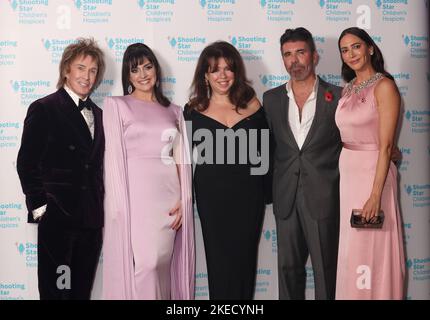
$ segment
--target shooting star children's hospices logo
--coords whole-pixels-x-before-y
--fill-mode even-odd
[[[428,35],[404,34],[402,36],[402,40],[405,46],[409,48],[410,53],[410,57],[416,59],[427,59],[428,55]]]
[[[199,57],[202,50],[206,43],[206,37],[198,36],[188,36],[181,35],[177,36],[168,36],[167,40],[170,46],[175,52],[177,56],[177,60],[180,62],[190,62],[197,61]]]
[[[25,266],[32,269],[37,267],[37,243],[27,242],[26,243],[16,242],[15,245],[18,252],[20,256],[24,257],[25,261]]]
[[[135,43],[144,43],[144,39],[142,38],[130,37],[132,38],[120,37],[106,37],[105,40],[108,47],[113,53],[115,60],[116,63],[122,63],[123,56],[124,52],[129,45]]]
[[[138,0],[138,6],[144,13],[145,17],[145,21],[151,23],[171,23],[175,12],[174,8],[176,0]]]
[[[110,23],[113,11],[113,0],[73,0],[75,6],[82,14],[82,22],[86,24],[105,24]]]
[[[245,36],[243,35],[236,36],[230,36],[228,37],[232,45],[236,47],[244,60],[247,61],[253,61],[262,60],[264,56],[265,52],[265,48],[267,43],[267,38],[262,36],[256,35]]]
[[[47,20],[48,16],[48,12],[49,0],[8,0],[9,4],[13,11],[17,13],[18,23],[22,25],[36,25],[45,24]]]
[[[421,109],[416,108],[418,109],[410,109],[405,112],[405,117],[409,124],[411,129],[411,132],[415,134],[419,134],[428,133],[430,130],[430,110],[426,109]]]
[[[411,198],[412,202],[412,207],[415,208],[420,208],[429,207],[430,205],[430,184],[427,183],[423,184],[419,184],[416,183],[412,184],[404,184],[404,191],[406,191],[406,194]]]
[[[326,21],[335,23],[344,22],[349,22],[351,18],[352,14],[352,0],[312,0],[317,2],[321,9],[325,10],[324,12]]]
[[[11,89],[14,93],[19,94],[18,97],[19,97],[21,106],[28,107],[32,102],[41,98],[47,95],[51,89],[51,82],[46,80],[10,80],[10,85]]]
[[[380,12],[382,17],[382,21],[386,23],[392,23],[405,22],[408,14],[408,0],[375,0],[375,4],[377,8]]]
[[[205,10],[208,22],[214,22],[219,23],[232,22],[235,14],[235,10],[236,0],[198,0],[199,3],[202,9]]]
[[[0,229],[15,229],[19,227],[22,221],[23,212],[22,209],[22,205],[19,203],[0,203]],[[0,149],[10,147],[9,144],[13,143],[15,148],[17,146],[18,138],[16,130],[20,127],[19,123],[7,122],[0,122]],[[9,128],[12,128],[13,132],[9,132]]]
[[[0,40],[0,68],[14,66],[16,63],[18,45],[18,41],[14,40]]]
[[[259,75],[259,77],[261,84],[267,88],[273,88],[282,85],[288,81],[290,80],[290,76],[287,74],[261,74],[263,75]]]
[[[292,22],[295,15],[295,9],[294,7],[297,1],[295,0],[260,0],[260,6],[265,12],[268,21],[275,22]]]
[[[57,38],[42,38],[41,41],[42,46],[46,49],[46,51],[50,53],[51,59],[51,63],[54,64],[58,65],[60,63],[61,59],[63,53],[65,48],[69,45],[77,42],[77,40],[72,38],[67,39]]]

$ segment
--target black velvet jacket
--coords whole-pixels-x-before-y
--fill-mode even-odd
[[[99,228],[103,226],[103,204],[104,196],[103,173],[104,138],[102,119],[102,110],[90,100],[94,116],[94,139],[91,138],[91,134],[83,117],[70,96],[63,88],[58,91],[34,102],[30,105],[24,123],[22,139],[17,161],[17,168],[28,210],[28,222],[34,222],[31,211],[47,203],[47,209],[43,219],[48,223],[53,223],[64,226],[88,228]]]

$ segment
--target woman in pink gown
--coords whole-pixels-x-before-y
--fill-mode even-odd
[[[172,104],[162,93],[160,85],[161,73],[157,59],[149,47],[139,42],[128,47],[124,54],[122,70],[122,80],[124,96],[106,98],[103,110],[103,118],[106,140],[105,163],[105,225],[103,259],[103,299],[192,299],[194,295],[194,275],[195,267],[194,236],[191,191],[191,169],[184,122],[181,108]]]
[[[379,49],[368,34],[364,30],[354,27],[343,31],[339,39],[339,50],[343,61],[342,75],[347,84],[338,105],[335,118],[340,131],[343,147],[339,160],[340,182],[340,231],[336,295],[336,299],[404,299],[404,289],[405,267],[401,217],[398,204],[397,185],[397,168],[390,160],[400,107],[400,96],[393,78],[384,69],[383,57]],[[362,216],[369,222],[374,222],[379,210],[383,210],[385,217],[382,229],[364,228],[351,228],[350,221],[352,209],[363,209]]]

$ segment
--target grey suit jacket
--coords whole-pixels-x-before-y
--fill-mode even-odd
[[[263,96],[263,103],[266,113],[267,119],[275,141],[274,156],[273,189],[273,207],[275,216],[280,219],[285,219],[293,212],[297,190],[300,183],[304,191],[305,202],[312,218],[316,219],[339,218],[339,176],[338,163],[341,147],[341,141],[339,131],[335,123],[335,113],[342,89],[326,82],[319,78],[319,85],[317,91],[317,99],[315,117],[301,150],[298,146],[289,125],[288,116],[289,100],[285,84],[267,91]]]

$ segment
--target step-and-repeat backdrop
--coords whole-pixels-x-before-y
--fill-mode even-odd
[[[16,170],[16,158],[20,143],[24,117],[31,102],[54,91],[58,74],[58,66],[63,49],[81,35],[94,37],[106,53],[107,71],[102,84],[92,96],[94,101],[101,106],[105,96],[121,95],[120,67],[124,50],[130,44],[142,41],[155,50],[164,71],[163,82],[166,95],[179,106],[186,103],[194,70],[199,54],[207,44],[220,39],[228,41],[239,50],[246,64],[247,72],[260,99],[264,91],[289,81],[280,56],[279,37],[286,28],[304,26],[312,32],[321,58],[317,70],[322,78],[337,85],[343,85],[340,74],[341,63],[337,48],[337,39],[342,30],[353,25],[367,29],[384,54],[387,68],[393,75],[399,87],[403,101],[398,144],[404,158],[399,168],[400,176],[399,186],[407,257],[408,299],[430,299],[430,127],[428,14],[429,0],[168,0],[0,0],[0,257],[0,299],[38,299],[37,282],[37,227],[26,223],[26,209]],[[261,238],[255,299],[277,299],[277,238],[272,209],[268,206]],[[196,276],[196,299],[208,299],[207,275],[199,220],[196,214],[197,271]],[[313,272],[310,262],[307,268],[307,298],[313,299]],[[94,300],[101,297],[101,269],[99,267],[93,293]]]

